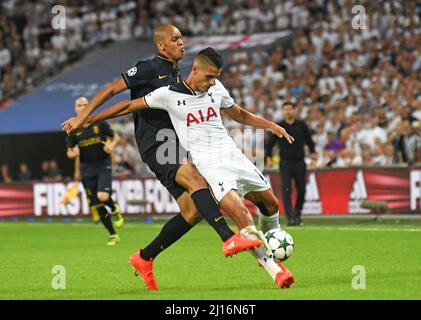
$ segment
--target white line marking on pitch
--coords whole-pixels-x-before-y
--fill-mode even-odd
[[[331,231],[365,231],[369,232],[373,231],[378,232],[387,232],[391,231],[396,232],[421,232],[421,228],[381,228],[369,227],[371,228],[357,226],[353,227],[325,227],[309,226],[305,226],[300,228],[292,228],[286,227],[285,229],[289,231],[318,231],[322,230]],[[63,223],[59,222],[59,224],[42,222],[40,223],[33,223],[23,222],[24,226],[37,227],[44,227],[48,226],[53,227],[61,227],[65,226],[76,227],[97,227],[96,225],[87,223]],[[123,228],[129,228],[127,229],[137,228],[146,224],[140,223],[135,223],[133,224],[125,224]],[[162,228],[162,224],[158,223],[148,224],[148,228]],[[5,223],[5,224],[0,223],[0,227],[10,227],[10,224]]]
[[[387,232],[391,231],[400,232],[404,231],[405,232],[421,232],[421,229],[413,228],[378,228],[356,227],[317,227],[307,226],[309,227],[304,227],[301,229],[293,229],[296,230],[314,230],[318,231],[322,230],[333,231],[376,231]],[[288,230],[292,230],[292,228],[287,228]]]

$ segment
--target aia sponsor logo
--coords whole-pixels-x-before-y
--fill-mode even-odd
[[[202,122],[206,122],[210,120],[213,117],[217,118],[217,114],[215,110],[211,107],[210,107],[207,109],[206,116],[204,114],[200,109],[196,114],[192,113],[188,113],[187,116],[187,127],[194,123],[199,124]]]

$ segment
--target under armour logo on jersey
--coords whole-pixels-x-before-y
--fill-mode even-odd
[[[215,102],[212,96],[212,93],[207,93],[211,98],[211,102],[214,103]]]
[[[127,71],[127,75],[130,77],[134,76],[137,72],[137,67],[134,67],[132,68]]]
[[[224,190],[223,183],[225,182],[220,182],[218,183],[221,188],[221,192],[225,191]]]
[[[181,100],[176,101],[178,102],[178,106],[182,105],[180,104],[186,105],[186,104],[185,100],[179,101]]]

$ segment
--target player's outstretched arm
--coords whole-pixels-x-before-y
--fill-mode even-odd
[[[90,114],[99,107],[115,95],[127,89],[127,86],[124,80],[121,78],[104,87],[93,97],[88,105],[78,116],[70,118],[62,123],[63,130],[70,134],[83,127],[84,124],[87,120]]]
[[[223,108],[224,111],[234,120],[240,123],[260,128],[265,128],[271,130],[271,132],[281,138],[283,137],[286,138],[289,143],[292,143],[295,139],[287,133],[285,129],[274,123],[270,121],[255,115],[242,108],[239,105],[235,104],[230,108]]]
[[[81,177],[80,170],[80,157],[78,156],[79,157],[75,157],[74,162],[74,180],[75,182],[79,182]]]
[[[79,147],[77,146],[71,148],[69,148],[71,147],[67,148],[67,152],[66,153],[68,158],[71,159],[76,159],[74,158],[79,157],[80,154]]]
[[[143,109],[148,108],[143,97],[133,100],[125,100],[118,103],[104,110],[97,114],[89,116],[84,126],[88,126],[94,123],[113,118],[130,113],[134,111]]]

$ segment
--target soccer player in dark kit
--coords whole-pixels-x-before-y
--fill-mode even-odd
[[[182,163],[159,163],[157,154],[164,143],[171,143],[175,145],[168,150],[180,150],[179,143],[167,111],[158,110],[143,110],[132,113],[135,126],[135,134],[141,158],[149,167],[176,200],[182,212],[166,223],[157,237],[146,247],[135,253],[130,257],[130,261],[135,269],[140,273],[149,289],[154,290],[158,289],[153,273],[153,260],[164,250],[184,235],[196,224],[201,220],[201,216],[213,227],[223,242],[223,255],[230,256],[254,247],[261,246],[261,241],[248,239],[239,234],[235,234],[228,226],[208,188],[207,182],[190,162]],[[92,112],[112,97],[125,90],[130,89],[132,99],[142,97],[158,88],[180,81],[180,74],[177,63],[184,57],[184,45],[180,31],[172,25],[163,25],[157,27],[154,32],[154,39],[158,52],[153,59],[138,61],[135,66],[123,73],[121,78],[108,85],[96,94],[82,114],[63,122],[63,129],[70,135],[82,127]],[[167,141],[158,140],[158,133],[164,129],[171,130],[174,134],[174,138]]]
[[[111,197],[112,189],[112,167],[111,154],[119,139],[118,135],[113,132],[107,122],[102,122],[83,129],[74,135],[67,137],[67,156],[72,159],[80,157],[80,169],[82,182],[89,202],[90,210],[98,213],[101,221],[109,233],[109,237],[107,245],[111,246],[119,243],[120,239],[114,229],[111,217],[113,217],[116,227],[122,227],[124,220],[117,205],[113,201]],[[88,105],[88,99],[81,97],[75,100],[75,108],[76,114],[80,114]],[[106,206],[109,207],[111,214],[107,211]]]

